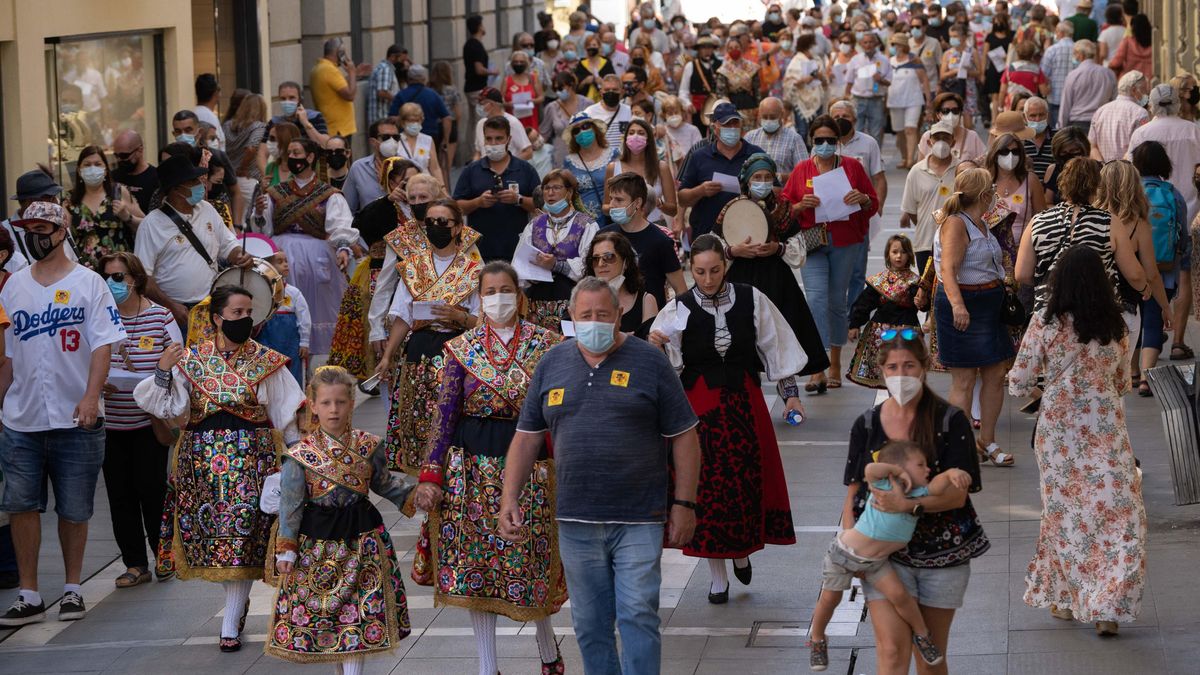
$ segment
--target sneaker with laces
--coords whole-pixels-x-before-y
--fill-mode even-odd
[[[913,635],[913,643],[917,648],[923,660],[930,665],[936,665],[942,662],[944,657],[941,651],[932,641],[931,636]]]
[[[65,593],[60,603],[59,618],[60,621],[70,621],[84,618],[86,611],[83,599],[77,592],[70,591]]]
[[[829,665],[827,640],[810,640],[809,644],[810,648],[810,669],[813,671],[825,671]]]
[[[34,605],[27,602],[19,595],[18,598],[0,618],[0,626],[17,627],[45,620],[45,607],[44,602]]]

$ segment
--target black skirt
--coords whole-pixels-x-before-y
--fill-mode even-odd
[[[758,258],[739,258],[730,266],[727,278],[728,282],[748,284],[763,293],[783,315],[808,358],[808,362],[799,375],[809,375],[822,372],[831,365],[805,297],[791,269],[781,257],[772,256]]]

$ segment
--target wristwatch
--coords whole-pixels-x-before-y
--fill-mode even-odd
[[[911,515],[915,517],[920,517],[924,514],[925,510],[924,506],[918,501],[911,511]]]
[[[672,505],[678,505],[695,511],[697,507],[695,502],[677,499],[672,499]]]

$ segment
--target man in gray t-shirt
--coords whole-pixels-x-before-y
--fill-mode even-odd
[[[620,310],[616,295],[604,281],[588,276],[576,285],[569,305],[578,337],[553,348],[542,358],[529,385],[514,439],[508,451],[499,523],[503,537],[517,541],[523,537],[519,498],[548,430],[553,438],[560,551],[570,597],[589,600],[573,604],[572,619],[586,672],[658,673],[662,656],[658,609],[661,578],[660,562],[665,522],[670,546],[681,546],[691,539],[695,525],[695,499],[700,459],[696,417],[675,372],[664,354],[644,341],[624,335],[618,329]],[[675,478],[672,496],[668,474],[667,447],[671,448]],[[614,636],[614,615],[622,637],[622,654],[619,659]]]

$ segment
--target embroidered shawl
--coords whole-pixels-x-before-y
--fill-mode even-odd
[[[213,340],[204,340],[186,353],[178,366],[191,385],[190,394],[191,399],[189,425],[194,425],[214,414],[224,411],[251,422],[260,423],[269,420],[266,407],[257,400],[255,387],[276,371],[287,365],[287,357],[252,340],[245,342],[227,361],[217,349]]]
[[[277,235],[287,232],[299,232],[321,239],[326,239],[325,222],[325,202],[334,194],[338,193],[337,189],[314,178],[308,185],[299,188],[294,179],[269,188],[268,192],[275,205],[273,234]]]
[[[349,434],[349,446],[319,429],[284,452],[305,467],[305,476],[311,498],[322,497],[339,486],[362,496],[368,495],[372,477],[371,455],[380,441],[379,437],[362,430],[353,429]]]

